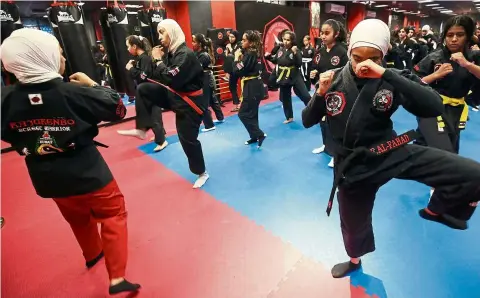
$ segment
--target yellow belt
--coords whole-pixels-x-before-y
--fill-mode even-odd
[[[395,62],[387,62],[387,65],[395,65]]]
[[[241,93],[242,93],[240,97],[240,100],[242,103],[243,99],[243,93],[244,83],[247,81],[254,79],[260,79],[260,76],[249,76],[247,77],[243,77],[241,80]]]
[[[282,79],[287,78],[290,76],[291,70],[295,68],[294,66],[288,67],[282,66],[278,66],[279,70],[280,68],[280,73],[277,78],[277,83],[281,81]]]
[[[445,105],[455,106],[459,106],[463,105],[463,108],[459,123],[458,128],[462,130],[465,129],[466,123],[468,119],[468,106],[465,102],[465,98],[453,98],[442,95],[440,95],[442,98],[444,106]],[[440,131],[444,131],[445,124],[443,119],[442,116],[438,116],[437,119],[438,130]]]

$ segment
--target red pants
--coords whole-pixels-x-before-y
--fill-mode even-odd
[[[103,188],[90,194],[74,196],[54,200],[66,220],[70,225],[77,240],[82,250],[86,261],[90,261],[96,258],[103,250],[107,269],[110,279],[124,277],[126,268],[127,258],[127,214],[125,207],[124,198],[115,180],[114,180]],[[101,222],[101,238],[98,232],[97,222]]]

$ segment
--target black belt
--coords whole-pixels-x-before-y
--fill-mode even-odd
[[[345,159],[341,161],[338,165],[335,165],[335,172],[333,184],[328,203],[326,211],[328,217],[329,216],[333,205],[335,193],[337,188],[345,177],[344,175],[349,166],[354,159],[362,154],[373,156],[381,155],[403,146],[417,138],[418,134],[415,130],[411,130],[403,134],[399,135],[391,140],[383,142],[370,148],[365,147],[361,147],[353,149],[340,149],[350,153],[348,153]]]

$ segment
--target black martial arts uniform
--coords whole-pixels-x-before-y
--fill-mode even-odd
[[[384,59],[383,59],[385,63],[387,68],[395,68],[400,70],[404,69],[404,66],[401,57],[401,52],[397,44],[393,42],[390,43],[392,47],[384,57]]]
[[[440,115],[444,110],[440,96],[417,77],[404,70],[386,69],[381,79],[358,79],[354,74],[350,63],[335,72],[332,84],[325,96],[314,95],[302,114],[304,127],[309,128],[320,122],[324,114],[329,118],[327,122],[336,143],[334,178],[334,183],[327,210],[328,215],[332,207],[335,191],[338,186],[338,198],[342,231],[346,252],[352,258],[358,258],[375,250],[374,237],[372,225],[372,211],[376,194],[380,187],[394,178],[419,181],[436,189],[427,208],[438,215],[429,217],[424,210],[419,211],[422,217],[449,225],[454,228],[465,229],[467,220],[471,217],[480,198],[480,164],[475,161],[438,149],[415,145],[407,145],[414,137],[414,130],[397,137],[390,118],[400,105],[413,114],[419,117],[434,117]],[[335,266],[332,270],[333,277],[342,277],[360,266],[347,262]]]
[[[271,62],[278,65],[276,73],[276,81],[280,88],[280,100],[282,103],[286,120],[293,119],[293,111],[291,91],[292,91],[292,86],[299,92],[298,96],[306,106],[310,99],[310,95],[304,83],[299,69],[302,64],[302,60],[301,51],[298,49],[296,54],[290,49],[284,47],[280,47],[275,56],[270,55],[266,57]]]
[[[404,67],[409,70],[413,69],[412,59],[413,61],[413,55],[416,45],[416,43],[408,38],[404,39],[406,40],[400,41],[399,47],[398,45],[400,51],[402,62],[404,63]]]
[[[457,63],[450,60],[451,54],[447,48],[443,47],[431,53],[415,66],[414,70],[418,76],[423,77],[427,76],[433,73],[444,63],[450,63],[453,68],[453,72],[441,79],[431,83],[430,86],[434,89],[441,95],[445,108],[445,112],[441,117],[424,119],[418,119],[419,126],[418,131],[421,136],[417,139],[417,144],[425,145],[457,153],[459,152],[460,138],[460,133],[465,127],[468,116],[468,107],[464,100],[478,79],[474,75]],[[465,50],[464,55],[467,60],[473,62],[477,65],[480,65],[480,51]]]
[[[202,67],[204,73],[203,76],[203,94],[208,104],[206,111],[205,111],[203,120],[206,130],[215,127],[212,117],[210,109],[208,107],[212,108],[215,114],[217,120],[222,121],[224,120],[224,115],[217,97],[214,93],[214,81],[212,69],[211,64],[212,64],[211,59],[208,53],[204,51],[196,52],[195,53]]]
[[[124,277],[127,263],[128,246],[127,239],[127,215],[124,198],[108,166],[95,145],[102,145],[93,140],[99,133],[98,124],[103,121],[115,121],[125,118],[126,109],[118,93],[112,89],[104,87],[84,87],[70,83],[65,83],[60,79],[54,79],[46,82],[34,84],[17,84],[2,89],[1,118],[1,130],[2,140],[10,144],[20,155],[25,156],[25,160],[32,183],[38,195],[44,198],[53,198],[63,216],[70,226],[82,250],[88,268],[93,267],[105,254],[107,271],[110,279]],[[139,286],[125,281],[110,288],[110,293],[136,290]],[[98,229],[97,222],[102,222],[101,238]]]
[[[137,107],[137,118],[149,119],[153,105],[157,105],[162,108],[172,110],[176,115],[176,127],[180,142],[187,157],[190,169],[192,173],[199,175],[205,173],[205,166],[201,143],[198,140],[199,128],[203,118],[203,115],[208,105],[202,90],[204,77],[202,68],[193,51],[184,43],[178,47],[174,53],[170,53],[166,63],[162,61],[156,62],[151,79],[169,87],[169,90],[163,86],[153,83],[144,83],[138,86],[138,94],[142,96],[146,100],[142,100],[142,105]]]
[[[312,66],[312,70],[316,70],[317,74],[312,81],[315,85],[318,82],[320,74],[325,72],[336,68],[343,67],[348,61],[347,50],[344,45],[340,43],[336,43],[328,52],[326,47],[321,47],[314,57]],[[335,143],[333,140],[326,121],[326,117],[324,117],[320,123],[321,130],[322,134],[323,143],[325,147],[324,152],[333,157],[334,153],[334,149]]]
[[[240,104],[240,100],[238,94],[237,86],[239,78],[234,75],[233,73],[229,73],[229,90],[232,96],[233,103],[234,105],[238,105]],[[227,56],[229,56],[234,57],[235,53],[238,49],[241,49],[241,42],[237,41],[233,44],[230,44],[232,48],[232,49],[231,53],[227,48],[226,55]]]
[[[314,48],[309,44],[309,45],[303,48],[302,51],[302,63],[301,70],[303,79],[307,88],[307,92],[311,90],[311,85],[310,73],[312,69],[312,61],[315,54]]]
[[[145,117],[139,118],[138,116],[136,119],[136,129],[147,130],[152,129],[154,136],[154,140],[156,144],[160,145],[164,144],[166,132],[163,124],[162,109],[157,106],[152,106],[151,119],[149,120]],[[136,58],[135,65],[128,72],[130,77],[134,79],[137,87],[141,84],[146,82],[146,78],[151,77],[153,70],[153,62],[151,57],[145,52],[137,57]],[[141,95],[139,95],[137,90],[136,98],[135,103],[136,109],[137,107],[143,105],[140,101],[144,100]]]
[[[265,133],[260,129],[259,124],[258,114],[260,102],[264,97],[264,93],[265,91],[261,75],[263,68],[262,61],[255,52],[245,51],[241,61],[236,62],[230,57],[226,58],[225,63],[232,63],[233,72],[237,77],[241,77],[241,81],[243,98],[238,115],[240,119],[249,133],[250,139],[244,144],[248,145],[258,142],[258,147],[260,147],[266,137]]]

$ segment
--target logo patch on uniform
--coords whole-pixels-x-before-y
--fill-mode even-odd
[[[327,114],[331,116],[335,116],[341,114],[343,111],[345,107],[346,103],[343,93],[339,92],[332,92],[326,94],[325,98],[327,113]]]
[[[277,55],[277,59],[278,58],[282,57],[283,53],[284,52],[280,50],[279,52],[278,50],[276,57]]]
[[[146,72],[141,72],[140,77],[143,81],[144,80],[148,77],[147,76],[145,73]]]
[[[311,55],[312,54],[312,50],[308,50],[308,54]]]
[[[443,65],[440,63],[436,63],[438,64],[435,64],[434,68],[434,72],[435,72]]]
[[[293,59],[293,53],[290,53],[289,58],[289,59]]]
[[[390,110],[392,106],[393,102],[393,94],[390,90],[382,89],[376,93],[373,100],[373,104],[376,109],[376,110],[384,112]]]
[[[31,105],[41,105],[43,104],[42,95],[40,94],[30,94],[28,95]]]
[[[319,54],[317,54],[314,59],[315,64],[319,64],[321,57],[321,55]]]
[[[333,66],[337,66],[340,62],[340,58],[337,56],[335,56],[331,58],[331,63]]]
[[[38,139],[36,149],[36,153],[39,155],[45,155],[49,154],[60,153],[64,151],[60,148],[58,148],[55,138],[52,137],[48,131],[44,131],[40,137]]]
[[[172,76],[176,76],[179,72],[179,68],[177,67],[174,68],[169,71],[169,74]]]
[[[223,33],[221,32],[219,32],[217,36],[218,39],[221,40],[223,39]]]

